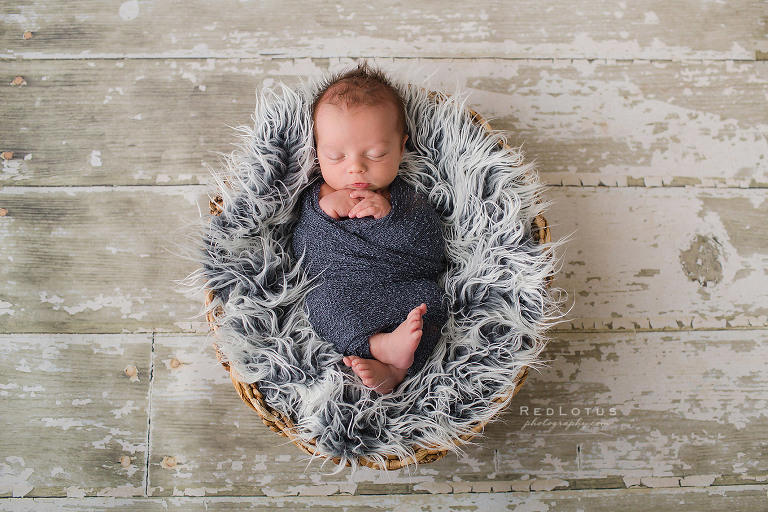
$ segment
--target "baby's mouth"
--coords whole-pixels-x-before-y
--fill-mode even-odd
[[[357,189],[362,189],[367,188],[371,185],[368,183],[355,183],[350,186]]]

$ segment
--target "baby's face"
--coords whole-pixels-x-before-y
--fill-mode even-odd
[[[321,102],[315,109],[315,131],[317,155],[322,175],[326,183],[335,190],[348,189],[366,189],[374,191],[386,189],[396,177],[403,154],[406,136],[400,131],[396,107],[388,102],[371,106],[362,106],[349,109],[344,106]]]

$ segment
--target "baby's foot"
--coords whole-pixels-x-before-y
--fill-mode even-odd
[[[392,392],[396,386],[400,384],[404,379],[407,373],[407,369],[400,369],[388,364],[383,363],[374,359],[366,359],[356,356],[346,356],[343,360],[346,365],[352,368],[355,373],[360,377],[364,385],[376,391],[381,394],[386,394]]]
[[[380,362],[391,365],[399,369],[407,369],[413,364],[414,353],[420,342],[423,332],[423,317],[428,307],[424,303],[410,311],[406,319],[391,333],[377,333],[369,338],[371,355]]]

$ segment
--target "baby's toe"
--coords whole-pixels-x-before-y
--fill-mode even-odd
[[[409,329],[411,332],[422,329],[423,327],[423,318],[422,316],[418,316],[418,317],[410,319],[409,322]]]

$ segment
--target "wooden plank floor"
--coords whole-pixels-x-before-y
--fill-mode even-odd
[[[450,3],[427,0],[413,2],[203,1],[142,0],[25,2],[0,5],[0,154],[0,418],[0,511],[9,510],[483,510],[768,510],[768,59],[768,4],[757,0],[658,2],[501,1]],[[340,470],[310,459],[269,431],[240,399],[216,359],[199,315],[201,298],[178,294],[178,282],[195,268],[182,255],[190,223],[207,204],[208,169],[234,142],[232,126],[250,122],[257,87],[298,80],[352,63],[367,56],[387,70],[433,89],[471,92],[468,102],[536,162],[553,204],[547,215],[556,239],[571,234],[555,284],[567,292],[568,316],[553,330],[544,368],[532,374],[510,408],[464,451],[434,463],[389,473]]]

